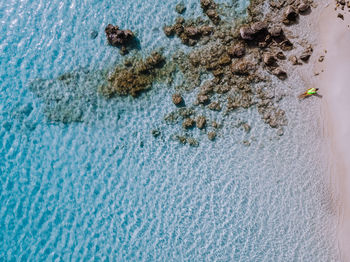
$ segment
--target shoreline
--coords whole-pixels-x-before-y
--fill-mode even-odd
[[[335,206],[337,214],[337,239],[340,252],[341,261],[350,261],[350,251],[348,247],[350,246],[350,152],[349,147],[350,143],[349,139],[350,133],[350,120],[347,114],[350,112],[350,90],[347,86],[348,82],[346,72],[350,65],[350,54],[348,47],[350,40],[349,32],[350,18],[347,7],[343,12],[339,7],[336,11],[334,1],[327,1],[327,3],[322,4],[319,17],[314,22],[316,32],[319,36],[318,48],[315,53],[316,55],[314,65],[315,72],[321,72],[314,82],[315,86],[320,88],[320,92],[323,97],[321,107],[323,116],[324,134],[327,143],[328,151],[330,175],[330,182]],[[320,56],[324,56],[324,61],[321,63],[317,60]],[[344,19],[338,17],[338,13],[343,14]]]

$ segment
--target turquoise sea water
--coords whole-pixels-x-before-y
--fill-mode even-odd
[[[322,164],[322,146],[316,138],[320,132],[317,119],[294,101],[293,91],[287,90],[281,105],[287,112],[289,123],[282,138],[261,121],[255,108],[239,111],[227,117],[204,111],[206,115],[224,124],[215,142],[210,142],[201,131],[193,130],[193,136],[201,140],[198,149],[181,145],[170,139],[172,133],[181,132],[181,127],[170,127],[162,120],[165,114],[174,109],[170,94],[174,87],[159,83],[149,92],[136,100],[129,98],[106,100],[96,94],[97,70],[107,68],[121,60],[117,49],[107,46],[103,30],[107,23],[113,23],[135,31],[140,41],[141,53],[146,56],[154,49],[166,46],[165,54],[169,55],[180,48],[186,51],[178,39],[166,39],[161,29],[164,24],[173,22],[177,15],[173,8],[178,2],[173,0],[133,1],[10,1],[0,1],[0,124],[0,261],[283,261],[336,261],[334,237],[330,232],[332,209],[323,175],[327,170]],[[35,92],[30,92],[30,82],[35,79],[53,79],[61,74],[74,70],[78,75],[73,91],[48,84]],[[82,115],[82,122],[67,124],[51,122],[44,116],[48,113],[61,114],[70,113]],[[219,1],[232,7],[226,11],[232,16],[244,15],[245,1]],[[199,0],[186,1],[186,17],[201,15]],[[252,128],[249,134],[234,126],[241,120],[248,122]],[[55,106],[56,95],[68,101],[65,108]],[[149,132],[156,127],[161,131],[161,136],[155,140]],[[90,39],[90,33],[93,29],[99,33],[97,39]],[[309,107],[317,106],[315,101],[307,101]],[[250,141],[250,146],[243,145],[244,140]]]

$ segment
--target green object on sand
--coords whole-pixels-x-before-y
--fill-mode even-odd
[[[317,90],[316,88],[311,88],[307,90],[307,94],[311,95],[316,94]]]

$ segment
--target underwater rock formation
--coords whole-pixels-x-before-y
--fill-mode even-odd
[[[90,115],[96,113],[98,102],[98,95],[95,88],[103,81],[103,74],[100,72],[90,72],[92,71],[82,69],[71,72],[65,73],[54,79],[38,79],[31,82],[29,87],[32,92],[42,99],[44,106],[44,113],[48,120],[50,121],[66,123],[79,122],[85,121]]]
[[[214,140],[221,125],[203,116],[203,110],[210,110],[211,115],[220,114],[225,115],[237,110],[256,106],[263,121],[283,134],[282,127],[287,124],[286,113],[281,109],[272,95],[272,79],[279,81],[287,78],[287,72],[283,67],[285,63],[299,64],[298,60],[307,61],[312,53],[312,47],[304,45],[305,50],[296,57],[288,53],[294,46],[284,24],[292,25],[297,19],[299,13],[306,12],[310,5],[299,1],[268,1],[272,12],[262,13],[266,0],[251,0],[248,12],[248,19],[238,22],[218,17],[218,5],[212,0],[199,0],[203,13],[209,18],[187,19],[179,16],[173,25],[163,27],[165,35],[169,37],[174,35],[180,38],[182,43],[193,48],[188,52],[178,51],[166,62],[161,52],[154,52],[148,57],[144,59],[137,57],[125,60],[124,64],[117,65],[104,80],[96,82],[93,88],[86,89],[86,85],[77,79],[85,78],[92,82],[93,76],[72,73],[64,75],[54,80],[38,83],[31,89],[45,101],[45,114],[51,120],[64,122],[83,121],[85,114],[93,109],[98,97],[97,85],[99,93],[108,98],[115,95],[136,97],[141,93],[150,89],[155,81],[172,78],[172,71],[175,67],[184,77],[183,82],[175,92],[170,92],[171,100],[176,106],[164,117],[165,123],[182,126],[186,134],[176,135],[175,140],[185,144],[198,145],[198,141],[191,136],[192,129],[196,127],[207,134],[210,140]],[[109,43],[127,51],[125,47],[131,45],[135,35],[129,30],[122,30],[110,24],[105,31]],[[196,98],[184,101],[182,94],[191,90]],[[156,138],[161,134],[156,128],[151,134]],[[176,9],[180,13],[184,11],[183,6],[178,5]],[[247,133],[250,129],[247,125],[243,127]],[[166,68],[171,63],[171,69]],[[285,61],[287,55],[290,60]]]
[[[100,86],[99,90],[101,94],[107,97],[111,97],[116,94],[121,95],[130,95],[134,97],[138,96],[142,92],[150,89],[154,81],[159,74],[158,73],[159,69],[163,67],[165,63],[165,58],[158,52],[153,52],[150,56],[143,60],[137,60],[132,62],[127,66],[119,66],[109,75],[107,84]]]
[[[198,20],[197,22],[191,20],[187,21],[182,17],[178,17],[175,24],[171,26],[164,26],[163,30],[166,36],[170,37],[174,35],[178,36],[181,40],[183,44],[190,46],[194,46],[195,45],[205,36],[207,36],[211,34],[213,30],[213,28],[207,25],[202,21]]]

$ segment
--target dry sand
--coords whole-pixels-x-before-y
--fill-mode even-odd
[[[335,1],[324,1],[330,4],[323,3],[322,12],[318,20],[318,25],[319,38],[318,49],[314,54],[320,56],[324,54],[325,58],[323,62],[316,62],[315,70],[322,73],[316,79],[315,84],[320,88],[320,92],[323,96],[322,103],[324,115],[326,137],[328,138],[330,155],[331,171],[331,181],[339,215],[338,230],[338,238],[342,261],[350,261],[350,27],[350,13],[346,7],[344,12],[340,8],[335,12]],[[344,16],[344,20],[336,16],[341,12]]]

